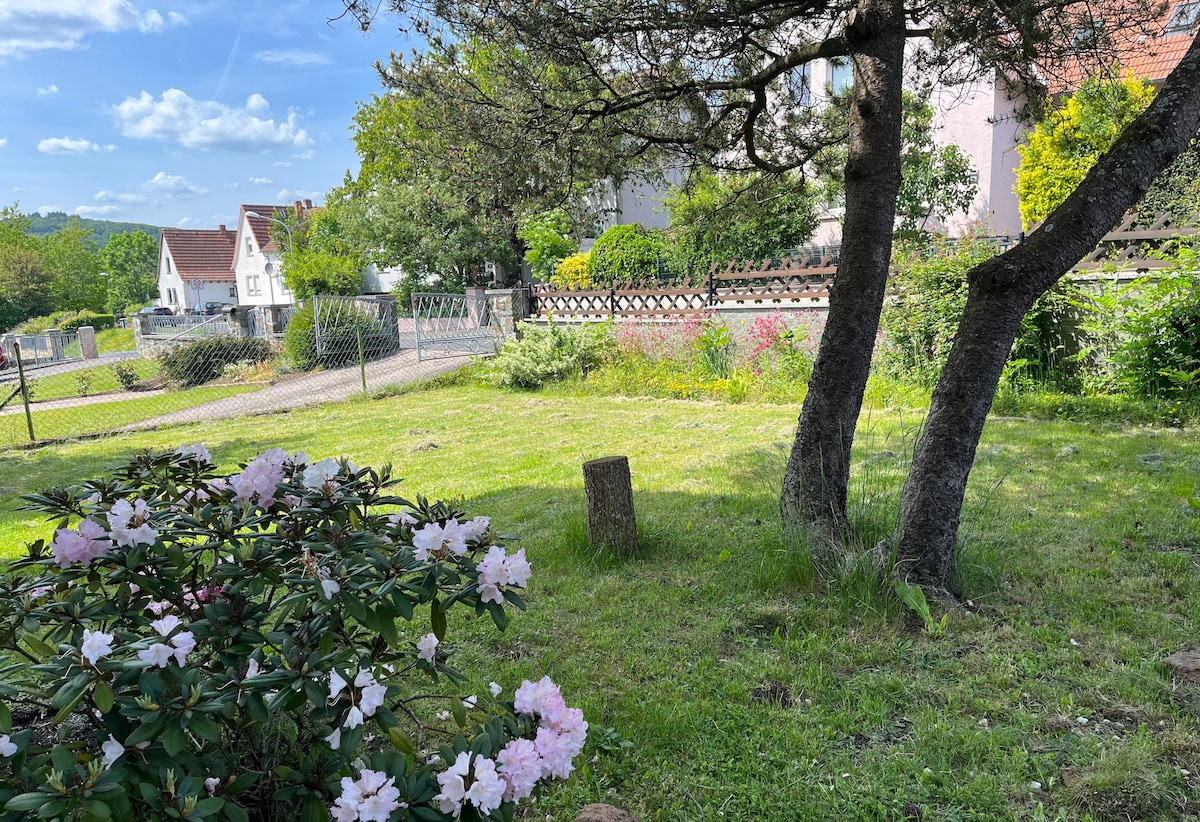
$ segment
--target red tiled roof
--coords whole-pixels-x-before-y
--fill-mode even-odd
[[[260,215],[268,215],[283,220],[296,213],[298,207],[300,217],[314,211],[310,200],[292,205],[255,205],[245,204],[241,205],[241,214],[244,215],[248,212],[254,212]],[[265,251],[275,251],[277,247],[270,235],[271,229],[278,225],[264,217],[246,217],[257,247]]]
[[[164,228],[161,233],[161,242],[168,248],[172,262],[180,276],[185,280],[196,278],[208,281],[233,281],[235,277],[232,269],[237,233],[226,230],[203,230]]]
[[[1160,82],[1168,76],[1191,46],[1200,17],[1195,17],[1188,30],[1164,33],[1178,6],[1191,0],[1170,0],[1162,16],[1139,32],[1127,30],[1116,35],[1115,51],[1121,70],[1152,82]],[[1049,90],[1055,94],[1075,91],[1082,85],[1083,81],[1105,67],[1079,61],[1059,68],[1049,82]]]

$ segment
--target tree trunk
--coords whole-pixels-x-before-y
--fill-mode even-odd
[[[863,0],[845,30],[853,56],[855,84],[850,112],[848,157],[845,172],[845,216],[841,257],[830,299],[830,309],[784,477],[780,504],[784,528],[790,531],[806,530],[836,544],[847,534],[846,511],[851,448],[861,407],[886,286],[900,174],[904,32],[903,4],[894,0]]]
[[[624,455],[591,460],[583,464],[584,485],[587,502],[587,520],[589,537],[593,544],[621,555],[630,555],[636,552],[638,545],[629,463]]]
[[[1070,197],[1023,244],[970,270],[968,298],[949,358],[935,389],[929,413],[902,497],[901,527],[896,572],[922,584],[950,591],[953,583],[953,554],[966,485],[978,444],[1003,368],[1023,317],[1037,299],[1089,251],[1141,197],[1154,179],[1188,144],[1200,128],[1200,34],[1150,106],[1126,130]]]

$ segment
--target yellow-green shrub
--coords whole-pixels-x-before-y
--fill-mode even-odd
[[[590,252],[574,254],[563,259],[556,265],[554,274],[550,279],[550,284],[557,288],[570,289],[587,289],[592,286],[590,266]]]

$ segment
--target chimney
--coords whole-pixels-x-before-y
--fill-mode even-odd
[[[302,203],[299,199],[294,202],[294,211],[297,217],[301,216],[302,210]]]
[[[304,205],[306,210],[310,210],[314,207],[311,199],[304,199]]]
[[[225,224],[220,224],[218,228],[219,232],[225,233],[227,230]]]

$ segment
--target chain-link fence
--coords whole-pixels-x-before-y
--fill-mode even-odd
[[[101,352],[77,341],[56,351],[9,335],[2,340],[4,359],[0,375],[0,449],[47,440],[278,411],[380,391],[389,386],[425,379],[469,362],[471,357],[492,352],[478,347],[449,352],[434,360],[419,361],[412,320],[398,318],[394,298],[337,298],[321,296],[302,308],[282,307],[240,310],[214,317],[137,317],[134,350]]]

